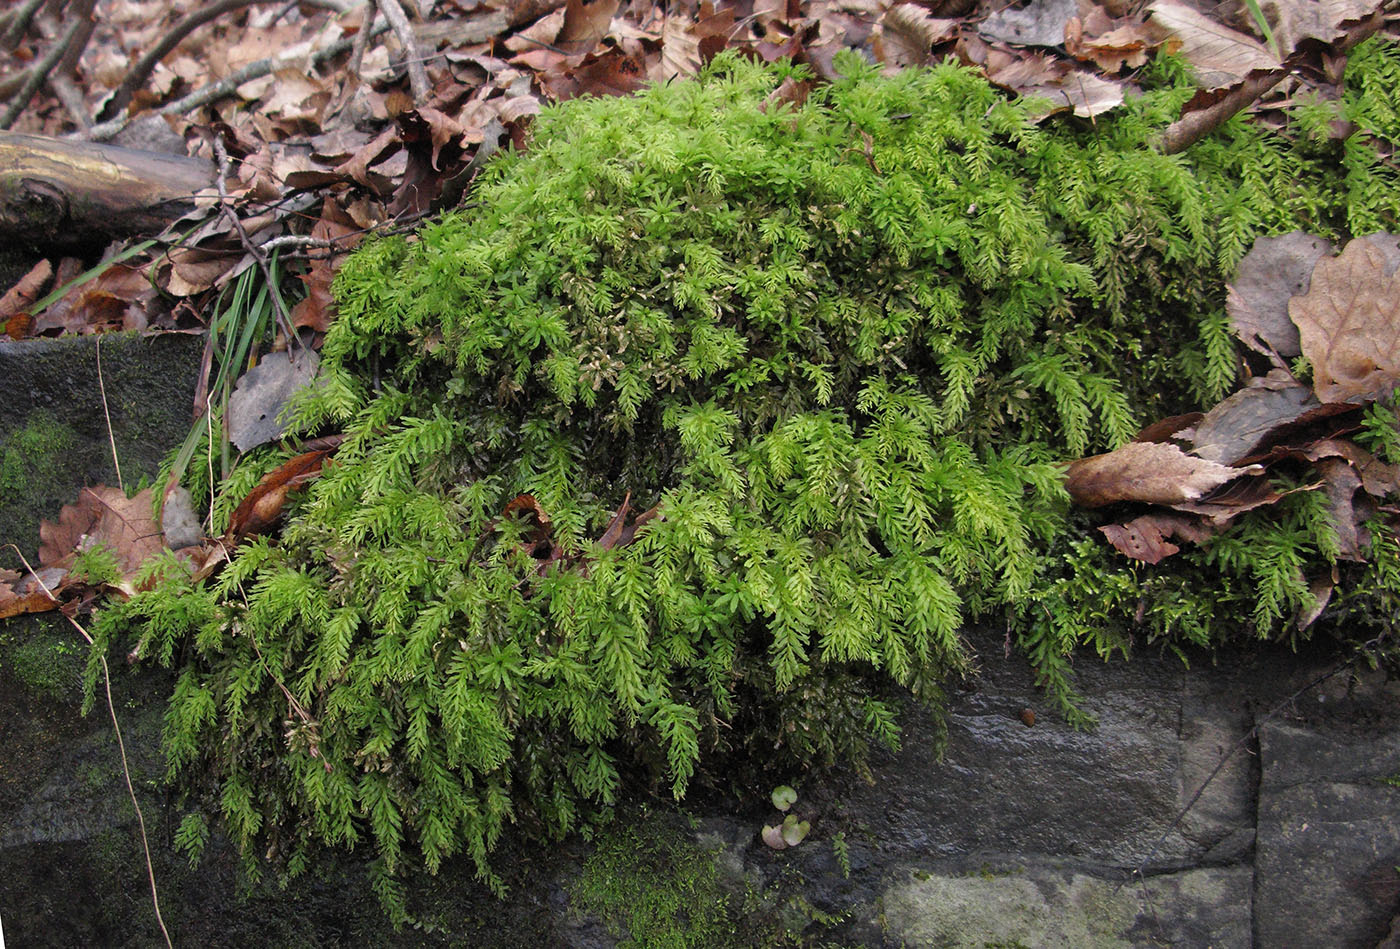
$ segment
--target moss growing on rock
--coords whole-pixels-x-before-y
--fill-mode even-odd
[[[165,730],[171,775],[251,853],[278,852],[297,871],[317,846],[374,843],[385,896],[407,851],[430,867],[463,850],[492,883],[488,855],[508,822],[540,835],[561,835],[617,800],[624,779],[666,784],[676,796],[733,752],[804,765],[860,758],[897,734],[884,691],[894,682],[935,703],[942,679],[969,666],[959,629],[974,617],[1004,617],[1052,690],[1068,697],[1067,654],[1082,641],[1109,650],[1143,580],[1083,546],[1055,462],[1129,439],[1139,423],[1219,396],[1233,384],[1237,359],[1223,325],[1223,282],[1256,236],[1300,227],[1337,237],[1359,221],[1394,220],[1400,190],[1372,147],[1333,145],[1236,122],[1182,156],[1163,156],[1149,144],[1193,91],[1161,62],[1148,93],[1095,125],[1032,123],[1032,110],[953,65],[886,77],[854,58],[795,110],[768,97],[792,70],[720,56],[697,81],[654,88],[633,99],[576,101],[544,113],[532,151],[493,162],[466,208],[411,237],[372,241],[346,264],[335,285],[341,313],[324,346],[324,384],[299,407],[301,428],[347,431],[335,461],[295,505],[282,536],[246,544],[215,582],[197,589],[179,579],[103,614],[98,648],[133,630],[141,653],[181,667]],[[286,453],[255,452],[223,487],[234,502]],[[1351,104],[1364,139],[1400,139],[1393,115]],[[1394,49],[1374,43],[1356,57],[1363,78],[1396,71]],[[1250,570],[1222,560],[1220,590],[1247,596]],[[1117,583],[1103,624],[1101,592],[1082,566]],[[1208,619],[1214,606],[1209,587],[1190,591]],[[656,517],[630,519],[627,498]]]

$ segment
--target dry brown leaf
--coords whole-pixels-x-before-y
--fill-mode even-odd
[[[1211,528],[1222,528],[1239,515],[1248,511],[1275,504],[1293,491],[1276,491],[1267,478],[1248,478],[1230,482],[1210,492],[1202,500],[1181,502],[1169,505],[1174,511],[1200,515]]]
[[[1372,512],[1372,506],[1364,493],[1359,500],[1356,492],[1362,487],[1361,477],[1346,460],[1339,458],[1325,458],[1317,463],[1316,469],[1323,478],[1329,518],[1336,534],[1341,558],[1354,561],[1364,561],[1363,548],[1369,545],[1369,533],[1364,526],[1364,522]]]
[[[58,608],[60,601],[49,593],[58,593],[67,572],[60,569],[41,569],[38,574],[42,582],[37,581],[34,574],[21,574],[13,570],[0,569],[0,619],[24,614],[46,612]]]
[[[1268,435],[1283,425],[1293,422],[1319,404],[1305,386],[1295,384],[1281,388],[1253,387],[1240,390],[1213,407],[1196,426],[1191,439],[1193,452],[1199,457],[1225,465],[1234,465],[1254,452]]]
[[[1182,0],[1152,0],[1150,22],[1161,29],[1181,56],[1193,67],[1198,85],[1207,90],[1235,86],[1252,72],[1261,70],[1270,71],[1281,68],[1281,61],[1261,43],[1206,16]]]
[[[1205,414],[1199,412],[1195,412],[1163,419],[1144,427],[1132,440],[1138,442],[1165,442],[1173,440],[1177,435],[1200,422]]]
[[[1307,295],[1291,298],[1288,314],[1299,329],[1301,349],[1312,365],[1314,391],[1323,403],[1366,401],[1392,391],[1400,374],[1400,282],[1383,247],[1377,242],[1353,239],[1337,257],[1325,257],[1316,264]]]
[[[171,251],[167,257],[169,268],[165,276],[164,287],[170,293],[177,296],[189,296],[203,292],[214,286],[240,262],[242,253],[195,247],[183,247]]]
[[[311,384],[317,372],[319,357],[312,350],[299,348],[295,352],[285,351],[269,353],[255,366],[241,376],[228,402],[226,420],[228,439],[242,452],[280,438],[285,430],[285,422],[280,416],[290,399],[298,392]]]
[[[666,16],[662,31],[660,59],[649,69],[648,76],[652,81],[666,81],[674,78],[694,76],[699,70],[702,62],[699,46],[699,39],[695,34],[695,23],[687,15],[673,13]]]
[[[580,56],[590,52],[609,31],[615,14],[619,6],[619,0],[568,0],[565,7],[562,25],[552,44],[567,56]]]
[[[874,36],[874,49],[877,60],[888,66],[902,67],[929,65],[932,59],[932,46],[955,37],[961,20],[933,18],[923,7],[913,3],[901,3],[891,8],[880,17]]]
[[[1174,445],[1162,443],[1134,442],[1108,453],[1081,459],[1069,464],[1065,486],[1073,501],[1083,507],[1097,507],[1117,502],[1132,501],[1171,506],[1178,503],[1196,501],[1208,492],[1243,475],[1256,473],[1258,468],[1233,468],[1188,455]]]
[[[1065,41],[1067,23],[1078,14],[1078,0],[1033,0],[1024,6],[1001,4],[978,25],[978,32],[990,40],[1018,45],[1054,47],[1061,45]]]
[[[1319,461],[1326,458],[1341,458],[1348,462],[1356,471],[1366,492],[1379,500],[1395,493],[1400,493],[1400,470],[1381,461],[1352,441],[1340,439],[1324,439],[1304,450],[1301,455],[1311,461]]]
[[[800,109],[807,99],[812,87],[812,82],[808,80],[799,80],[790,76],[783,81],[780,85],[766,96],[760,107],[761,111],[766,112],[775,106],[788,105],[795,109]]]
[[[1203,525],[1199,519],[1176,514],[1146,514],[1122,524],[1106,525],[1098,528],[1116,549],[1134,559],[1153,565],[1180,551],[1180,547],[1169,540],[1176,536],[1184,541],[1200,544],[1215,533]]]
[[[1345,32],[1342,24],[1358,22],[1375,13],[1383,4],[1374,0],[1262,0],[1260,7],[1270,24],[1281,51],[1286,56],[1296,49],[1302,40],[1312,38],[1328,44]]]
[[[990,82],[1029,98],[1042,100],[1044,107],[1036,114],[1039,119],[1068,109],[1082,117],[1089,118],[1111,110],[1123,102],[1125,85],[1073,67],[1069,62],[1042,53],[1014,54],[1003,48],[990,50],[984,67]]]
[[[1116,74],[1125,67],[1138,68],[1147,62],[1149,55],[1160,43],[1160,38],[1144,23],[1134,20],[1120,20],[1110,17],[1102,7],[1092,4],[1090,9],[1082,18],[1076,17],[1070,20],[1065,29],[1065,45],[1067,53],[1082,61],[1091,62],[1107,73]]]
[[[1308,628],[1322,615],[1333,594],[1337,580],[1335,575],[1324,575],[1309,581],[1309,591],[1314,600],[1313,604],[1306,609],[1301,610],[1296,618],[1296,625],[1300,631]],[[1334,565],[1333,574],[1337,573]]]
[[[70,567],[76,553],[102,546],[117,557],[124,575],[129,580],[146,560],[165,549],[161,527],[152,514],[151,489],[145,489],[130,499],[118,488],[100,485],[81,490],[77,502],[63,507],[56,522],[40,521],[40,562],[45,566]]]
[[[144,270],[117,263],[89,282],[74,288],[36,317],[32,330],[34,335],[55,331],[70,333],[95,332],[104,329],[144,328],[146,304],[155,294]]]
[[[49,260],[42,259],[0,298],[0,322],[5,323],[7,333],[15,340],[28,336],[35,323],[29,310],[43,292],[53,275],[53,267]]]
[[[1325,239],[1297,231],[1280,236],[1259,238],[1241,261],[1235,280],[1228,285],[1227,312],[1234,332],[1246,346],[1265,355],[1273,353],[1285,361],[1301,354],[1297,327],[1289,317],[1288,304],[1293,296],[1306,294],[1317,262],[1332,251],[1332,245]]]
[[[264,534],[279,522],[290,493],[319,476],[325,463],[336,448],[330,447],[307,452],[294,457],[263,477],[249,494],[237,507],[231,517],[224,541],[225,547],[233,547],[247,537]]]

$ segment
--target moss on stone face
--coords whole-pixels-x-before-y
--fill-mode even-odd
[[[297,410],[301,428],[347,432],[333,465],[291,505],[282,535],[246,543],[214,584],[178,581],[108,611],[97,628],[100,649],[134,631],[142,653],[182,662],[165,729],[170,768],[250,854],[276,849],[304,867],[314,846],[374,842],[379,890],[393,898],[405,860],[437,866],[461,852],[496,886],[488,855],[510,821],[557,838],[608,813],[628,785],[666,786],[678,798],[694,778],[721,777],[736,754],[792,768],[865,758],[872,744],[895,742],[894,685],[936,703],[941,681],[971,664],[961,629],[972,618],[1002,618],[1050,690],[1070,709],[1069,657],[1078,645],[1125,649],[1142,577],[1109,563],[1068,511],[1059,460],[1131,439],[1139,423],[1217,398],[1232,385],[1238,361],[1223,321],[1224,282],[1255,237],[1303,226],[1335,237],[1353,220],[1392,219],[1400,202],[1383,163],[1337,165],[1338,146],[1237,121],[1183,155],[1162,156],[1150,144],[1194,91],[1166,60],[1142,75],[1147,92],[1093,125],[1034,121],[1033,109],[952,64],[890,77],[852,57],[798,109],[768,108],[767,95],[798,68],[718,57],[697,81],[655,87],[632,99],[576,100],[541,115],[533,148],[495,161],[477,186],[473,210],[446,215],[413,237],[368,241],[336,279],[340,316],[325,341],[322,384]],[[1229,582],[1194,584],[1196,611],[1226,610],[1257,581],[1245,566],[1206,564]],[[222,488],[226,508],[287,454],[254,451]],[[1289,524],[1255,523],[1259,550],[1289,531],[1310,545],[1317,520],[1300,500]],[[1359,109],[1368,138],[1394,144],[1400,130]],[[1398,57],[1386,46],[1356,60],[1382,74]],[[641,526],[629,520],[627,504],[661,512]],[[1207,644],[1228,633],[1202,624]]]
[[[735,944],[729,895],[718,882],[714,855],[661,824],[648,824],[644,816],[635,823],[613,822],[598,835],[597,846],[586,862],[581,875],[570,888],[571,904],[579,911],[597,916],[620,941],[619,949],[711,949]]]
[[[39,695],[54,699],[76,696],[81,678],[85,648],[74,639],[75,635],[51,619],[44,618],[30,625],[37,631],[22,640],[14,630],[26,628],[12,625],[0,629],[0,667],[25,688]]]
[[[61,457],[73,448],[77,440],[72,429],[58,421],[52,413],[43,409],[36,409],[29,414],[23,427],[11,432],[0,441],[0,498],[11,500],[28,496],[35,481],[52,481],[57,477]]]

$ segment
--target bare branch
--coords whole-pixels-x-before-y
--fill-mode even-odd
[[[1282,68],[1247,78],[1222,98],[1208,107],[1187,113],[1165,129],[1158,146],[1166,155],[1179,153],[1220,127],[1233,116],[1248,107],[1286,78],[1292,72],[1289,64]],[[1384,16],[1379,11],[1348,32],[1333,45],[1339,52],[1346,52],[1379,30],[1384,24]]]
[[[68,54],[70,49],[81,42],[78,51],[78,56],[92,31],[92,15],[96,0],[77,0],[73,9],[74,17],[68,29],[60,39],[52,44],[41,59],[30,68],[19,91],[11,100],[3,115],[0,115],[0,129],[10,128],[50,73]]]
[[[106,119],[121,112],[129,104],[135,93],[150,77],[162,59],[172,51],[197,28],[226,13],[257,3],[262,0],[220,0],[214,3],[202,6],[182,18],[152,47],[136,62],[105,104],[99,118]]]
[[[393,29],[403,48],[412,94],[416,105],[426,105],[431,95],[431,85],[428,78],[423,57],[412,29],[398,0],[377,0],[378,7]]]
[[[44,0],[27,0],[7,18],[4,34],[0,36],[0,48],[9,51],[16,48],[29,28],[32,18],[39,7],[43,4]]]

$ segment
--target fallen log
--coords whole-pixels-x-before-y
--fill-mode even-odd
[[[194,207],[193,194],[214,185],[215,169],[210,161],[102,144],[70,141],[26,134],[0,133],[0,237],[37,246],[60,247],[109,242],[112,238],[157,232]]]

